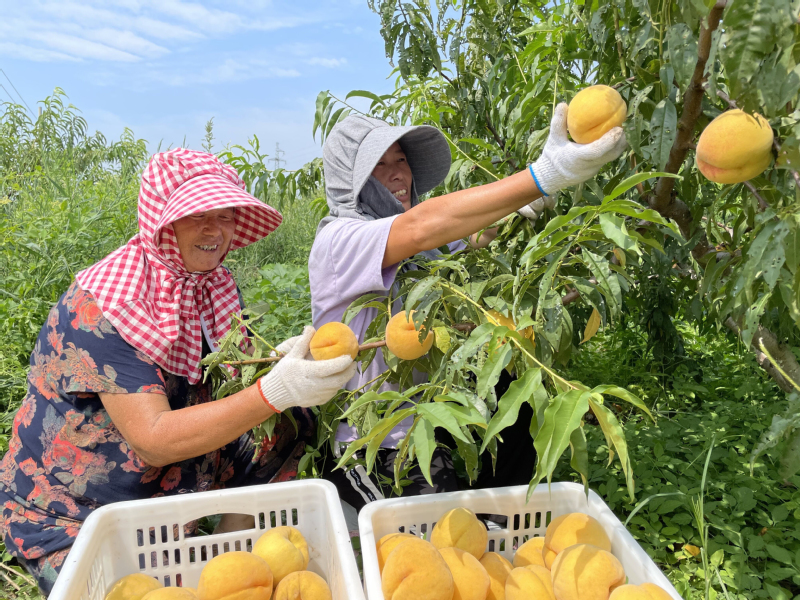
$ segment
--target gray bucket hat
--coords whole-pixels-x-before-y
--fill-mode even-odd
[[[414,187],[417,194],[423,194],[433,189],[443,181],[449,172],[451,161],[449,145],[443,134],[433,126],[392,126],[378,119],[357,115],[346,117],[332,129],[323,148],[323,162],[327,201],[332,217],[364,218],[358,198],[378,162],[391,145],[398,142],[405,154],[414,179]]]

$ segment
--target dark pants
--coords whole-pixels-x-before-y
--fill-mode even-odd
[[[380,499],[396,496],[392,487],[394,480],[394,461],[397,450],[381,448],[378,452],[371,474],[366,474],[366,468],[361,463],[346,471],[341,469],[334,470],[337,458],[326,460],[323,477],[336,485],[340,498],[359,511],[368,503]],[[429,485],[417,465],[405,475],[404,479],[411,480],[409,484],[403,487],[403,496],[411,496],[453,491],[459,489],[449,452],[439,447],[434,451],[431,463],[431,478],[434,485]],[[353,456],[363,463],[366,451],[360,450]]]

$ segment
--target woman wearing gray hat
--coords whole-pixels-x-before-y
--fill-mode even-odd
[[[363,116],[349,116],[333,128],[324,145],[323,156],[327,201],[331,214],[320,223],[309,259],[313,324],[318,328],[328,322],[341,320],[346,309],[356,298],[368,293],[385,293],[393,287],[399,263],[419,253],[431,259],[439,256],[438,248],[446,244],[452,252],[467,248],[466,237],[475,246],[474,234],[515,211],[533,220],[558,190],[593,178],[602,166],[620,155],[627,144],[621,127],[615,128],[593,143],[581,145],[568,141],[566,126],[568,106],[561,103],[554,112],[549,136],[540,157],[527,169],[499,181],[433,198],[419,204],[418,196],[434,189],[448,174],[451,158],[449,146],[441,132],[431,126],[391,126],[379,120]],[[332,474],[342,498],[357,509],[366,503],[383,497],[375,474],[370,477],[362,466]],[[417,468],[407,476],[413,483],[404,489],[405,494],[434,493],[458,488],[447,453],[436,450],[431,470],[434,487],[428,485]],[[386,437],[375,467],[390,476],[394,451],[412,422],[403,422]],[[388,369],[380,352],[368,367],[355,375],[345,388],[358,389]],[[361,342],[369,325],[378,314],[375,308],[365,308],[348,323]],[[335,438],[343,446],[357,438],[356,430],[342,423]],[[489,244],[494,234],[481,236],[481,245]],[[425,381],[424,373],[415,373],[415,384]],[[380,391],[396,389],[392,384],[385,384]],[[394,313],[403,309],[398,299]]]

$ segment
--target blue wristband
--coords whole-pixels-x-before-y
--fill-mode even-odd
[[[534,172],[532,164],[528,165],[528,169],[533,178],[536,185],[538,189],[543,195],[543,196],[547,197],[549,196],[543,189],[538,181]]]

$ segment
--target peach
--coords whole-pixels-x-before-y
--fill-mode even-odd
[[[140,600],[147,594],[152,591],[163,587],[161,583],[153,577],[142,573],[135,573],[123,577],[115,582],[105,596],[105,600]]]
[[[615,589],[610,595],[609,600],[672,600],[672,596],[659,586],[651,583],[645,583],[637,586],[630,584],[623,585]]]
[[[406,312],[402,311],[391,318],[387,324],[385,334],[387,347],[394,355],[403,360],[414,360],[421,357],[429,351],[434,341],[434,334],[429,332],[422,343],[419,342],[419,331],[411,318],[413,311],[407,319]]]
[[[359,350],[359,346],[358,341],[353,331],[346,325],[340,322],[330,322],[321,326],[315,333],[310,342],[310,351],[314,360],[326,360],[336,358],[348,354],[355,360]]]
[[[302,534],[296,528],[289,526],[279,526],[265,532],[256,542],[252,550],[253,554],[260,557],[269,565],[273,575],[275,585],[292,572],[304,570],[308,567],[309,559],[307,544]]]
[[[513,319],[502,314],[495,310],[488,311],[490,316],[489,319],[493,324],[505,326],[511,330],[516,331],[516,324]],[[522,336],[532,340],[534,339],[534,332],[533,328],[529,326],[519,332]]]
[[[594,518],[583,513],[569,513],[553,519],[547,528],[544,540],[543,556],[546,568],[551,568],[557,555],[566,548],[578,544],[590,544],[609,552],[611,548],[611,542],[601,524]]]
[[[473,555],[479,561],[485,553],[488,541],[488,532],[485,525],[479,520],[473,512],[465,508],[456,508],[443,515],[433,528],[430,541],[435,547],[440,549],[450,547],[460,548]]]
[[[164,587],[152,591],[145,595],[141,600],[197,600],[197,596],[195,590],[192,588],[174,587]]]
[[[698,169],[710,181],[723,184],[731,184],[743,182],[760,174],[769,166],[772,156],[773,132],[768,122],[760,114],[750,115],[739,109],[733,109],[720,114],[704,129],[697,143],[696,156]]]
[[[480,560],[481,565],[485,568],[490,579],[490,586],[485,600],[505,600],[505,585],[508,575],[513,569],[512,564],[500,554],[493,552],[486,552]]]
[[[537,565],[530,565],[513,569],[506,580],[505,595],[506,600],[555,600],[554,590],[550,571],[544,567]]]
[[[449,547],[440,549],[440,553],[444,559],[453,577],[455,589],[452,600],[486,600],[490,585],[490,578],[484,566],[472,555],[458,548]]]
[[[613,554],[590,544],[578,544],[567,548],[558,554],[551,570],[554,594],[560,600],[608,600],[612,591],[625,583],[626,576],[621,563]]]
[[[382,575],[382,589],[385,600],[452,600],[455,590],[453,577],[444,559],[437,549],[429,542],[416,538],[405,541],[397,546],[387,557]]]
[[[406,533],[391,533],[382,537],[376,544],[376,551],[378,558],[379,568],[379,572],[382,572],[385,564],[386,559],[391,552],[401,543],[409,539],[415,539],[416,536]]]
[[[268,563],[255,554],[243,551],[234,551],[218,555],[211,559],[202,570],[197,588],[197,595],[199,600],[270,600],[273,588],[273,576]]]
[[[588,144],[598,139],[613,128],[621,126],[626,117],[627,107],[620,94],[613,88],[603,85],[595,85],[583,89],[575,95],[569,105],[567,120],[568,131],[574,141],[580,144]]]
[[[513,558],[513,567],[524,567],[532,564],[546,567],[543,552],[545,538],[540,536],[532,538],[519,547]]]
[[[325,580],[320,576],[310,571],[296,571],[285,577],[276,587],[273,600],[332,600],[332,594],[330,589]]]

